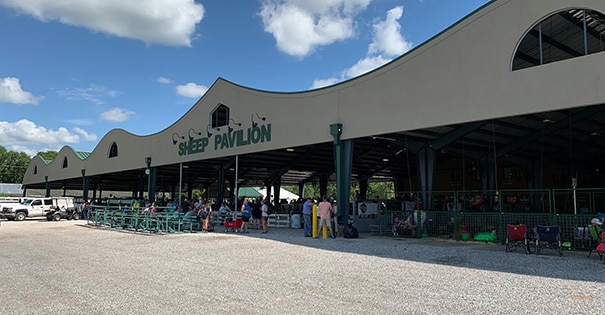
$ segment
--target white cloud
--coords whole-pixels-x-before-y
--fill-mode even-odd
[[[171,84],[173,81],[171,79],[160,76],[161,77],[159,77],[154,80],[156,83],[165,84]]]
[[[177,94],[185,97],[192,98],[199,98],[204,95],[207,91],[208,87],[202,85],[198,85],[190,82],[184,85],[180,85],[176,87],[176,90]]]
[[[354,17],[360,12],[366,9],[371,0],[264,0],[259,14],[263,21],[265,31],[272,34],[280,51],[293,56],[302,57],[306,56],[319,46],[328,45],[352,37],[355,32]]]
[[[356,77],[375,69],[387,63],[393,59],[386,59],[381,55],[377,56],[370,56],[360,60],[357,63],[351,67],[346,69],[343,73],[345,78],[351,78]]]
[[[403,16],[403,7],[396,7],[388,11],[386,19],[373,24],[374,34],[373,42],[369,45],[368,54],[379,54],[383,53],[388,56],[398,56],[404,54],[412,48],[413,44],[410,42],[405,40],[401,34],[401,25],[397,22]]]
[[[100,116],[100,120],[105,121],[116,122],[120,123],[125,121],[129,119],[137,113],[134,112],[123,108],[119,108],[115,107],[116,108],[111,108],[105,112],[103,112]]]
[[[0,102],[4,102],[18,104],[30,104],[37,105],[43,97],[36,97],[31,93],[23,90],[21,86],[18,78],[10,77],[6,77],[4,78],[0,78]]]
[[[24,152],[31,156],[35,155],[38,151],[49,151],[47,150],[57,151],[66,144],[72,144],[79,143],[81,140],[80,134],[84,139],[84,141],[97,141],[96,135],[88,133],[82,129],[78,128],[74,129],[75,133],[70,132],[66,127],[60,127],[55,130],[40,126],[29,120],[24,119],[13,123],[4,121],[0,121],[0,143],[9,150],[17,152]]]
[[[78,88],[59,90],[57,92],[58,95],[68,100],[73,101],[87,101],[99,105],[105,104],[103,98],[110,97],[114,97],[120,93],[115,90],[111,90],[103,86],[92,83],[86,88]]]
[[[365,58],[359,60],[356,64],[342,71],[340,78],[317,79],[313,82],[312,89],[334,84],[341,81],[356,77],[373,70],[389,62],[394,58],[407,52],[412,49],[413,44],[405,39],[401,34],[401,26],[398,21],[403,16],[403,7],[395,7],[387,12],[385,20],[378,20],[373,25],[373,41],[368,47],[368,52]]]
[[[337,78],[331,78],[327,79],[317,79],[314,81],[312,86],[311,89],[316,89],[332,85],[337,83],[340,80]]]
[[[134,1],[112,0],[71,0],[59,1],[37,0],[1,0],[0,5],[10,7],[43,21],[56,20],[64,24],[87,28],[95,32],[99,32],[125,38],[140,40],[149,44],[154,43],[175,46],[191,46],[191,38],[196,26],[204,17],[204,9],[203,5],[192,0],[144,0]]]
[[[97,141],[97,135],[93,133],[92,135],[81,128],[77,127],[74,127],[73,130],[77,133],[81,135],[84,139],[84,141],[89,141],[89,142],[93,141]]]

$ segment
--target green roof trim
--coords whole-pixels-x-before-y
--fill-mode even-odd
[[[74,153],[79,159],[84,160],[90,156],[91,152],[75,151],[74,152]]]

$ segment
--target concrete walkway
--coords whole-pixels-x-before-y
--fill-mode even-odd
[[[325,314],[578,314],[603,314],[605,295],[605,267],[594,253],[589,260],[586,252],[565,252],[562,258],[553,251],[546,250],[540,256],[504,252],[503,245],[424,239],[397,239],[364,235],[359,239],[334,239],[320,240],[302,237],[302,230],[275,229],[266,234],[253,230],[248,234],[223,233],[163,235],[140,234],[87,226],[85,221],[61,221],[30,220],[23,222],[3,221],[0,227],[0,265],[2,269],[0,314]]]

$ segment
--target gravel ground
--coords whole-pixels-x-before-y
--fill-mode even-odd
[[[314,239],[302,237],[302,230],[274,229],[266,235],[254,230],[249,234],[224,233],[161,235],[127,232],[87,226],[85,221],[62,221],[28,220],[24,222],[3,221],[0,227],[0,267],[4,272],[0,279],[0,314],[318,314],[531,314],[603,314],[605,298],[605,267],[594,253],[589,260],[586,252],[566,251],[562,257],[547,249],[539,256],[520,253],[504,253],[504,245],[425,239],[400,239],[363,235],[358,239]]]

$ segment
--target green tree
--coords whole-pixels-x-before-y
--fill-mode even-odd
[[[46,151],[42,152],[43,151],[37,153],[37,155],[41,157],[41,158],[45,160],[50,161],[54,160],[55,158],[58,154],[58,152],[54,151]]]
[[[394,187],[394,183],[390,181],[385,181],[383,182],[369,182],[368,185],[367,198],[372,199],[378,194],[380,200],[386,200],[395,197]],[[304,198],[308,197],[317,198],[321,197],[320,193],[319,184],[315,183],[307,183],[304,187],[304,196],[299,196]],[[333,181],[327,184],[327,191],[326,195],[329,197],[336,197],[337,195],[336,185]],[[357,190],[359,190],[359,186],[357,182],[351,184],[351,194],[350,201],[353,201],[355,192]],[[297,188],[293,186],[294,187],[283,187],[295,193],[298,193]]]
[[[31,158],[25,153],[21,152],[7,151],[4,147],[0,146],[0,182],[5,183],[21,183],[23,179],[26,170],[31,160]]]
[[[368,190],[367,194],[368,198],[373,199],[374,196],[379,196],[379,200],[387,200],[395,197],[394,187],[394,183],[391,181],[386,181],[384,182],[370,182],[368,185]]]

